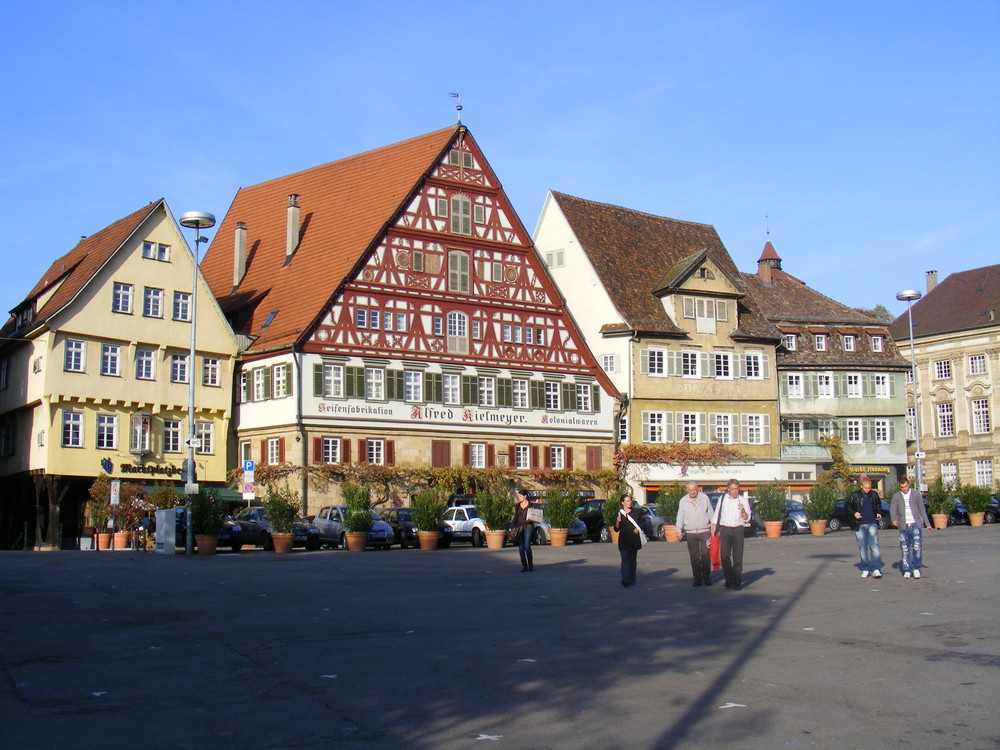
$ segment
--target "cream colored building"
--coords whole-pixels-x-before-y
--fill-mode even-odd
[[[227,445],[237,341],[199,272],[196,362],[189,363],[192,310],[192,254],[164,199],[145,206],[86,239],[56,261],[12,313],[3,330],[0,351],[0,478],[5,488],[0,504],[0,545],[23,542],[23,529],[27,522],[29,543],[53,548],[78,536],[85,522],[89,486],[102,471],[114,478],[147,484],[159,480],[180,480],[182,461],[187,457],[189,378],[195,377],[196,429],[201,441],[195,460],[199,481],[222,484],[228,470]]]
[[[927,293],[912,306],[912,315],[916,365],[916,403],[912,379],[907,382],[908,445],[911,474],[916,472],[916,441],[915,424],[919,425],[921,450],[927,455],[922,462],[924,480],[929,483],[940,477],[947,481],[993,487],[1000,478],[1000,426],[997,413],[1000,397],[1000,264],[951,274],[938,284],[936,270],[927,273]],[[892,323],[890,330],[903,356],[910,359],[910,332],[908,316],[905,312]]]

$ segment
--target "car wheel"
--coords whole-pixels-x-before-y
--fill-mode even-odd
[[[607,527],[603,527],[600,532],[599,538],[600,542],[611,542],[611,537],[610,532]]]
[[[665,541],[665,532],[662,523],[658,528],[655,536],[656,540],[661,541]]]
[[[995,514],[991,511],[986,511],[984,514],[984,524],[991,524],[995,522]]]
[[[407,549],[408,545],[405,533],[400,533],[399,543],[400,549]]]
[[[533,531],[532,540],[532,545],[542,545],[546,543],[545,533],[541,529],[536,527]]]
[[[269,551],[273,550],[273,543],[269,534],[265,533],[261,533],[261,545],[265,551]]]
[[[472,545],[475,547],[484,547],[484,536],[479,529],[474,529],[472,533]]]
[[[786,534],[792,534],[797,533],[797,528],[794,521],[788,518],[783,525],[782,532]]]
[[[888,528],[889,524],[888,519],[884,516],[878,520],[878,527],[880,530],[884,530]]]
[[[843,526],[839,518],[834,517],[829,519],[828,518],[827,526],[831,532],[837,531]]]
[[[340,536],[338,544],[339,548],[343,549],[347,549],[346,532],[342,532]]]

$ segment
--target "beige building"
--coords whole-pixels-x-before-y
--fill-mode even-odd
[[[915,471],[916,434],[914,427],[919,424],[920,447],[927,457],[921,462],[925,481],[929,483],[940,477],[949,482],[993,486],[997,480],[1000,457],[1000,426],[996,415],[1000,393],[1000,264],[951,274],[938,284],[936,271],[927,272],[927,293],[912,306],[913,339],[916,361],[916,390],[909,377],[907,385],[908,442],[911,473]],[[908,317],[905,312],[892,323],[890,330],[903,356],[910,359],[910,330]]]
[[[197,358],[189,362],[192,316],[192,254],[164,199],[149,204],[92,235],[55,261],[15,309],[0,333],[0,479],[5,487],[0,500],[0,545],[23,545],[25,527],[29,545],[54,547],[72,543],[86,522],[85,506],[92,481],[103,472],[114,478],[148,483],[158,480],[180,480],[182,461],[187,457],[189,380],[196,377],[196,431],[201,440],[195,461],[199,480],[217,484],[225,481],[232,381],[238,344],[200,273],[197,306]]]

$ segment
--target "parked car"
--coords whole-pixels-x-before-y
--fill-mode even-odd
[[[347,548],[346,531],[343,526],[343,521],[346,510],[346,506],[325,506],[315,515],[313,523],[317,529],[319,544],[334,547]],[[376,512],[372,510],[373,522],[368,535],[366,546],[387,549],[395,542],[395,533],[392,527],[380,518]]]
[[[796,534],[810,530],[806,513],[803,504],[799,501],[789,499],[786,503],[786,517],[783,522],[782,531],[786,534]]]
[[[949,526],[958,525],[970,525],[971,523],[968,510],[959,498],[952,498],[953,508],[949,514],[948,523]]]
[[[595,542],[602,541],[608,541],[609,539],[603,518],[603,506],[606,501],[601,499],[594,499],[585,502],[576,508],[576,516],[585,524],[587,536],[590,540]]]
[[[984,524],[991,524],[997,522],[998,517],[1000,517],[1000,509],[997,508],[1000,503],[996,494],[991,496],[990,504],[984,514]]]
[[[445,517],[445,524],[451,528],[454,542],[468,542],[477,547],[482,547],[485,543],[486,524],[480,516],[475,506],[467,504],[449,508]]]
[[[832,514],[828,519],[827,526],[830,531],[836,531],[844,527],[850,528],[851,520],[851,515],[847,507],[847,499],[836,501]],[[891,526],[889,505],[883,500],[881,503],[881,518],[878,522],[878,526],[881,531]]]
[[[241,527],[243,534],[243,543],[261,547],[266,550],[274,549],[271,537],[273,533],[270,521],[263,506],[253,506],[243,510],[237,515],[235,520]],[[302,519],[297,519],[293,524],[293,547],[302,547],[309,550],[314,550],[320,548],[320,539],[318,527]]]
[[[587,528],[584,522],[577,518],[571,524],[568,530],[567,541],[577,544],[582,543],[587,539]],[[534,534],[532,543],[538,545],[543,544],[547,544],[551,542],[550,527],[546,516],[541,524],[535,524]],[[545,512],[545,503],[536,503],[535,506],[543,511],[543,517]]]
[[[418,529],[412,523],[411,512],[409,508],[390,508],[381,512],[382,520],[392,527],[394,534],[394,543],[404,549],[408,546],[419,546],[419,540],[417,536]],[[440,530],[441,534],[438,544],[438,548],[448,548],[451,544],[453,535],[451,529],[447,524],[443,524]]]
[[[635,507],[643,517],[640,524],[648,540],[664,540],[664,535],[663,526],[664,522],[662,518],[658,516],[655,506],[645,505],[637,505]]]
[[[745,537],[751,537],[755,535],[764,528],[763,524],[759,519],[756,513],[753,509],[754,499],[752,496],[747,496],[751,506],[751,518],[743,524]],[[727,493],[720,491],[707,493],[714,513],[720,498]]]
[[[229,548],[238,553],[244,545],[244,537],[242,527],[231,517],[227,515],[220,526],[217,537],[218,541],[218,548]],[[186,542],[186,508],[175,508],[175,539],[177,544],[184,546]],[[152,517],[148,528],[155,532],[155,517]]]

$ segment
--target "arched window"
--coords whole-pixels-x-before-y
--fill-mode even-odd
[[[448,257],[448,266],[449,270],[448,281],[448,290],[454,292],[469,293],[469,254],[463,251],[450,251]]]
[[[451,353],[467,354],[469,350],[468,327],[468,319],[465,314],[458,312],[449,312],[447,318],[447,351]]]

